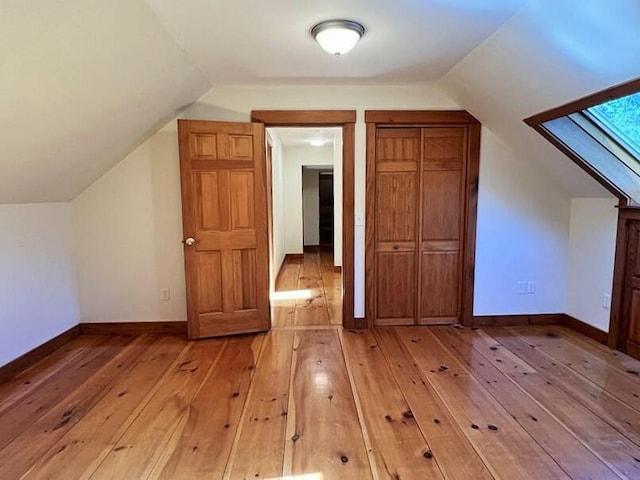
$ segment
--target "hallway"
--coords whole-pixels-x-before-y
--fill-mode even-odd
[[[276,291],[272,296],[272,328],[308,327],[313,326],[323,327],[341,325],[341,273],[333,265],[333,259],[331,251],[322,250],[309,252],[296,256],[287,256],[283,264],[276,283]]]

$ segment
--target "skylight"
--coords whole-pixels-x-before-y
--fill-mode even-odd
[[[640,92],[630,95],[606,102],[587,109],[609,132],[612,136],[618,139],[635,152],[637,158],[640,156]]]
[[[640,205],[640,80],[629,83],[535,116],[524,121],[544,136],[610,191],[624,202]]]

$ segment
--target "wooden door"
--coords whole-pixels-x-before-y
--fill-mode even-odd
[[[318,189],[319,193],[319,244],[322,246],[332,246],[334,243],[334,202],[333,183],[334,181],[333,172],[320,172]]]
[[[627,228],[628,229],[627,236],[628,239],[626,257],[626,264],[624,286],[624,296],[622,316],[623,322],[623,329],[626,334],[625,342],[622,346],[623,350],[637,358],[640,358],[640,222],[636,221],[629,221]]]
[[[270,325],[269,310],[268,248],[264,126],[260,124],[178,120],[180,155],[185,264],[186,274],[188,327],[189,339],[268,330]]]
[[[428,128],[423,130],[423,140],[421,198],[420,265],[419,292],[420,291],[418,324],[440,324],[455,323],[460,320],[461,308],[461,279],[462,249],[464,222],[464,184],[466,159],[466,128]]]
[[[417,128],[378,129],[376,141],[375,185],[376,189],[375,204],[376,303],[376,325],[402,325],[413,324],[417,315],[416,293],[417,289],[418,235],[419,176],[421,150],[421,130]]]
[[[382,127],[376,130],[374,229],[375,249],[375,325],[450,324],[460,322],[462,310],[462,258],[464,233],[467,150],[467,127],[398,128]]]

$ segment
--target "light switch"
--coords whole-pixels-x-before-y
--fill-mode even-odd
[[[363,213],[356,213],[355,216],[355,226],[364,226],[365,224],[365,217]]]

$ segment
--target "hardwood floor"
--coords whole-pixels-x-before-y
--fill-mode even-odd
[[[290,325],[280,325],[268,333],[189,342],[175,335],[112,336],[82,335],[31,368],[0,386],[0,479],[223,479],[284,478],[300,480],[337,479],[591,479],[640,478],[640,362],[565,328],[552,326],[468,329],[452,327],[395,327],[366,331],[348,331],[327,322],[331,314],[310,316],[323,322],[319,327],[295,321],[305,317],[307,303],[288,304]],[[297,274],[287,273],[297,286],[319,289],[318,262],[299,262]],[[313,294],[311,304],[320,300]]]
[[[299,260],[287,258],[282,266],[276,286],[276,292],[272,296],[272,328],[279,328],[342,325],[341,274],[335,271],[332,253],[322,250],[318,252],[308,252],[304,254],[304,258]]]

